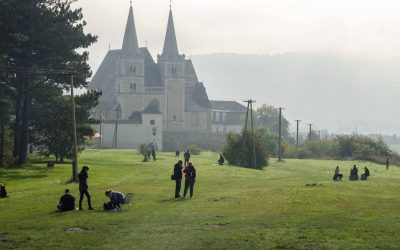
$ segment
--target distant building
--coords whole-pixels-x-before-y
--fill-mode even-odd
[[[117,136],[118,148],[131,148],[143,143],[156,142],[161,149],[163,131],[211,131],[211,105],[203,83],[198,80],[195,69],[191,60],[185,58],[185,54],[179,54],[172,13],[170,9],[166,34],[162,54],[157,56],[157,64],[146,47],[139,47],[135,25],[132,5],[129,10],[122,48],[115,50],[109,50],[90,83],[90,88],[103,91],[94,115],[103,122],[102,131],[99,131],[102,137],[102,145],[106,148],[111,148]],[[120,106],[120,112],[115,110]],[[118,123],[119,127],[114,124]]]
[[[244,123],[243,119],[246,113],[247,109],[245,106],[234,101],[210,101],[211,107],[211,128],[213,132],[221,132],[225,133],[230,132],[234,132],[239,133],[243,129],[242,124]]]

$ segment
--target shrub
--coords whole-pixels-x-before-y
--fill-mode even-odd
[[[201,149],[195,144],[191,144],[193,145],[189,145],[188,148],[189,149],[191,154],[194,155],[200,155],[201,151]]]
[[[234,133],[229,133],[226,138],[226,142],[223,153],[230,164],[232,164],[250,168],[262,169],[263,167],[268,165],[268,160],[265,146],[263,142],[259,137],[255,136],[255,148],[256,162],[256,166],[253,165],[253,142],[254,138],[249,132],[244,132],[240,134]]]
[[[151,153],[152,148],[152,144],[151,143],[149,144],[140,144],[138,150],[139,153],[144,156],[143,162],[147,162],[149,160]]]

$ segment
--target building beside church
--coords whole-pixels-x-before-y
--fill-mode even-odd
[[[122,47],[121,49],[109,50],[90,83],[90,88],[103,91],[95,111],[95,117],[102,122],[95,127],[101,139],[98,145],[102,148],[137,148],[140,143],[153,143],[160,149],[165,148],[169,150],[181,149],[190,144],[198,144],[208,147],[218,144],[215,140],[224,142],[224,137],[212,133],[218,130],[220,124],[214,119],[214,130],[212,126],[212,107],[203,83],[198,80],[192,61],[179,52],[175,31],[172,10],[170,9],[162,54],[157,56],[157,63],[152,57],[147,47],[139,47],[132,5],[129,10]],[[238,125],[236,119],[234,126]]]

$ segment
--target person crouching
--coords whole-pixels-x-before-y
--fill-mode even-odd
[[[108,203],[104,203],[104,210],[108,210],[119,209],[124,202],[125,198],[125,196],[123,193],[116,191],[114,191],[110,189],[105,192],[105,195],[110,198],[110,201]]]
[[[62,195],[57,206],[58,210],[61,212],[63,212],[75,210],[75,197],[70,194],[70,190],[69,189],[65,189],[65,191],[64,195]]]

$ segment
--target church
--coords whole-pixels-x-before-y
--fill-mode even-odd
[[[116,50],[109,50],[90,83],[90,88],[103,91],[96,112],[96,117],[103,123],[102,129],[98,128],[102,138],[102,147],[109,148],[129,148],[136,147],[142,143],[152,142],[162,146],[162,131],[211,131],[211,105],[203,83],[198,80],[192,61],[186,58],[184,54],[179,53],[172,12],[170,8],[163,50],[155,62],[147,47],[139,47],[132,6],[130,6],[122,47]]]

